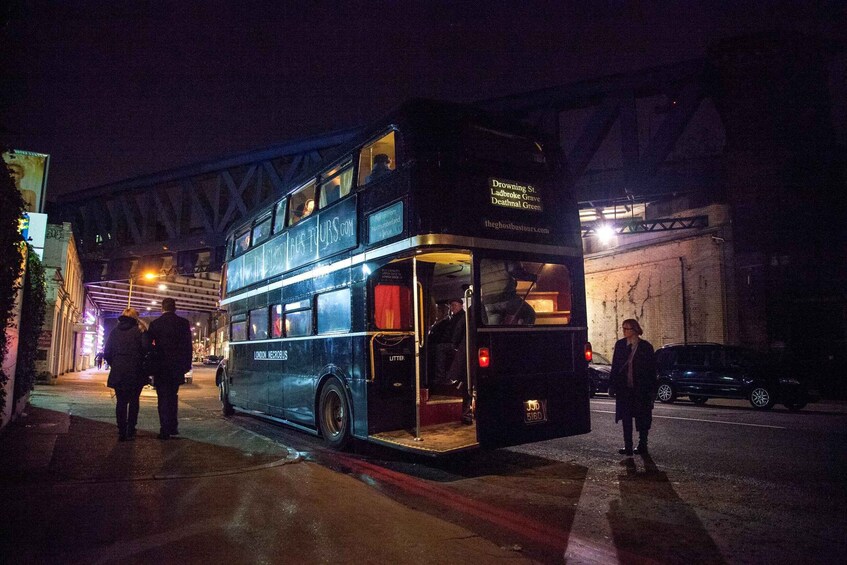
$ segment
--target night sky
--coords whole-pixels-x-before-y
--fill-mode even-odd
[[[833,38],[844,30],[844,2],[621,2],[607,1],[363,2],[67,1],[13,1],[2,31],[2,111],[0,135],[7,146],[52,154],[47,197],[260,148],[293,139],[367,123],[413,95],[468,102],[704,56],[706,47],[720,38],[766,29],[794,29]]]

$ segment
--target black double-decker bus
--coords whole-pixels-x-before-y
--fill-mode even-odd
[[[353,438],[434,455],[481,447],[492,448],[584,433],[590,431],[587,334],[582,251],[577,207],[565,181],[558,149],[524,125],[468,106],[421,100],[406,103],[308,175],[291,184],[284,197],[264,207],[229,235],[222,304],[229,316],[229,343],[217,376],[224,412],[230,415],[236,409],[267,417],[318,435],[333,447],[342,448]],[[444,320],[450,300],[453,313]]]

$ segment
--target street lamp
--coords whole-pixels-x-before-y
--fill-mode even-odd
[[[134,280],[137,278],[134,276],[130,276],[129,281],[129,287],[128,296],[127,309],[131,307],[132,292]],[[148,272],[142,274],[140,278],[147,280],[153,280],[162,276],[162,274],[157,274]]]

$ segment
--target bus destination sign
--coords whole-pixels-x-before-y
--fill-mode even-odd
[[[377,212],[373,213],[368,216],[368,242],[372,244],[381,241],[391,238],[402,233],[403,229],[403,202],[399,201]]]
[[[502,207],[529,211],[540,212],[544,211],[541,198],[537,190],[533,185],[500,179],[489,178],[490,200],[491,204]]]

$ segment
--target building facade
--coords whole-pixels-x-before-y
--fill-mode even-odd
[[[82,266],[78,255],[71,224],[66,222],[61,224],[48,224],[43,259],[46,283],[46,307],[45,320],[38,346],[36,369],[42,375],[49,375],[49,382],[54,383],[59,376],[68,372],[85,369],[93,365],[93,353],[85,354],[84,321],[85,302]]]

